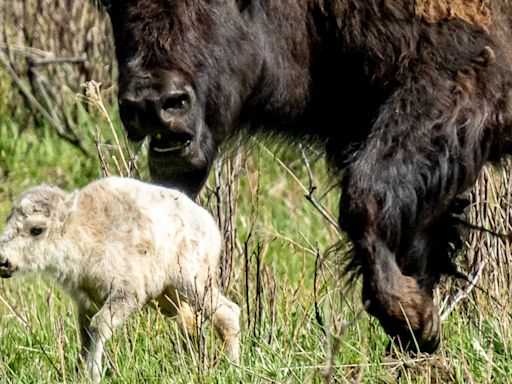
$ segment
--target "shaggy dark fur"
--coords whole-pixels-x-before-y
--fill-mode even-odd
[[[441,274],[454,272],[450,255],[461,246],[453,215],[460,212],[460,195],[473,185],[485,161],[497,160],[510,150],[511,86],[512,1],[498,0],[113,0],[110,7],[119,63],[121,116],[131,138],[138,140],[151,135],[149,165],[153,178],[160,183],[176,186],[194,196],[201,188],[220,144],[245,125],[249,130],[282,133],[295,138],[313,137],[326,143],[327,156],[342,176],[341,189],[340,224],[355,244],[355,262],[362,270],[364,300],[370,300],[369,312],[377,317],[390,335],[398,337],[404,347],[413,348],[410,328],[423,351],[434,351],[440,338],[439,318],[431,296]]]

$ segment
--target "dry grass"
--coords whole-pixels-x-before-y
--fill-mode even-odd
[[[116,76],[113,45],[110,26],[107,16],[100,13],[93,1],[49,0],[5,0],[0,3],[0,68],[8,74],[12,82],[12,92],[9,102],[11,113],[21,119],[32,120],[36,117],[42,117],[56,130],[61,137],[86,151],[83,134],[81,135],[78,106],[69,102],[81,91],[80,86],[86,81],[94,79],[102,82],[109,88]],[[25,110],[30,110],[34,114],[27,115]],[[115,93],[109,92],[109,97],[113,98]],[[39,125],[37,118],[33,122]]]

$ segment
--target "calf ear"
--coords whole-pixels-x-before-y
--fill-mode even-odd
[[[78,209],[78,203],[79,191],[75,190],[66,197],[60,207],[58,214],[58,220],[63,226],[67,220],[72,213]]]
[[[78,204],[79,190],[74,190],[73,192],[69,194],[65,201],[66,206],[69,208],[70,212],[70,213],[76,211],[78,207]]]

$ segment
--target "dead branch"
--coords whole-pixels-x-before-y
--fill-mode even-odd
[[[440,310],[440,318],[441,322],[445,322],[452,311],[453,311],[458,303],[469,296],[469,295],[477,285],[477,283],[485,266],[487,262],[487,259],[483,259],[477,266],[472,274],[468,278],[469,282],[464,289],[459,290],[452,298],[448,304],[444,308]]]
[[[38,59],[30,56],[28,57],[31,64],[34,66],[50,65],[57,64],[83,64],[88,60],[86,55],[81,56],[73,57],[58,57],[42,59]]]
[[[57,132],[59,136],[77,147],[86,155],[88,155],[88,151],[78,139],[67,134],[65,128],[62,123],[48,112],[27,88],[11,66],[9,61],[3,52],[0,51],[0,63],[4,68],[12,79],[14,83],[21,93],[27,102],[28,106],[34,111],[42,115]]]
[[[314,177],[309,160],[302,145],[300,145],[301,153],[303,160],[307,170],[309,182],[309,190],[305,197],[309,201],[328,223],[335,228],[337,232],[340,232],[340,228],[337,221],[334,217],[316,198],[313,194],[317,188],[314,181]]]

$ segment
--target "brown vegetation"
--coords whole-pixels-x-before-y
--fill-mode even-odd
[[[94,2],[63,0],[5,0],[0,5],[0,69],[6,72],[11,80],[13,93],[9,96],[12,115],[27,116],[24,112],[28,109],[34,112],[33,116],[41,116],[55,128],[61,137],[77,145],[85,151],[83,136],[78,127],[77,107],[74,102],[74,95],[81,92],[81,84],[88,80],[94,79],[103,83],[105,88],[109,89],[115,78],[115,70],[110,24],[106,15],[100,12]],[[110,91],[110,98],[115,94]]]

